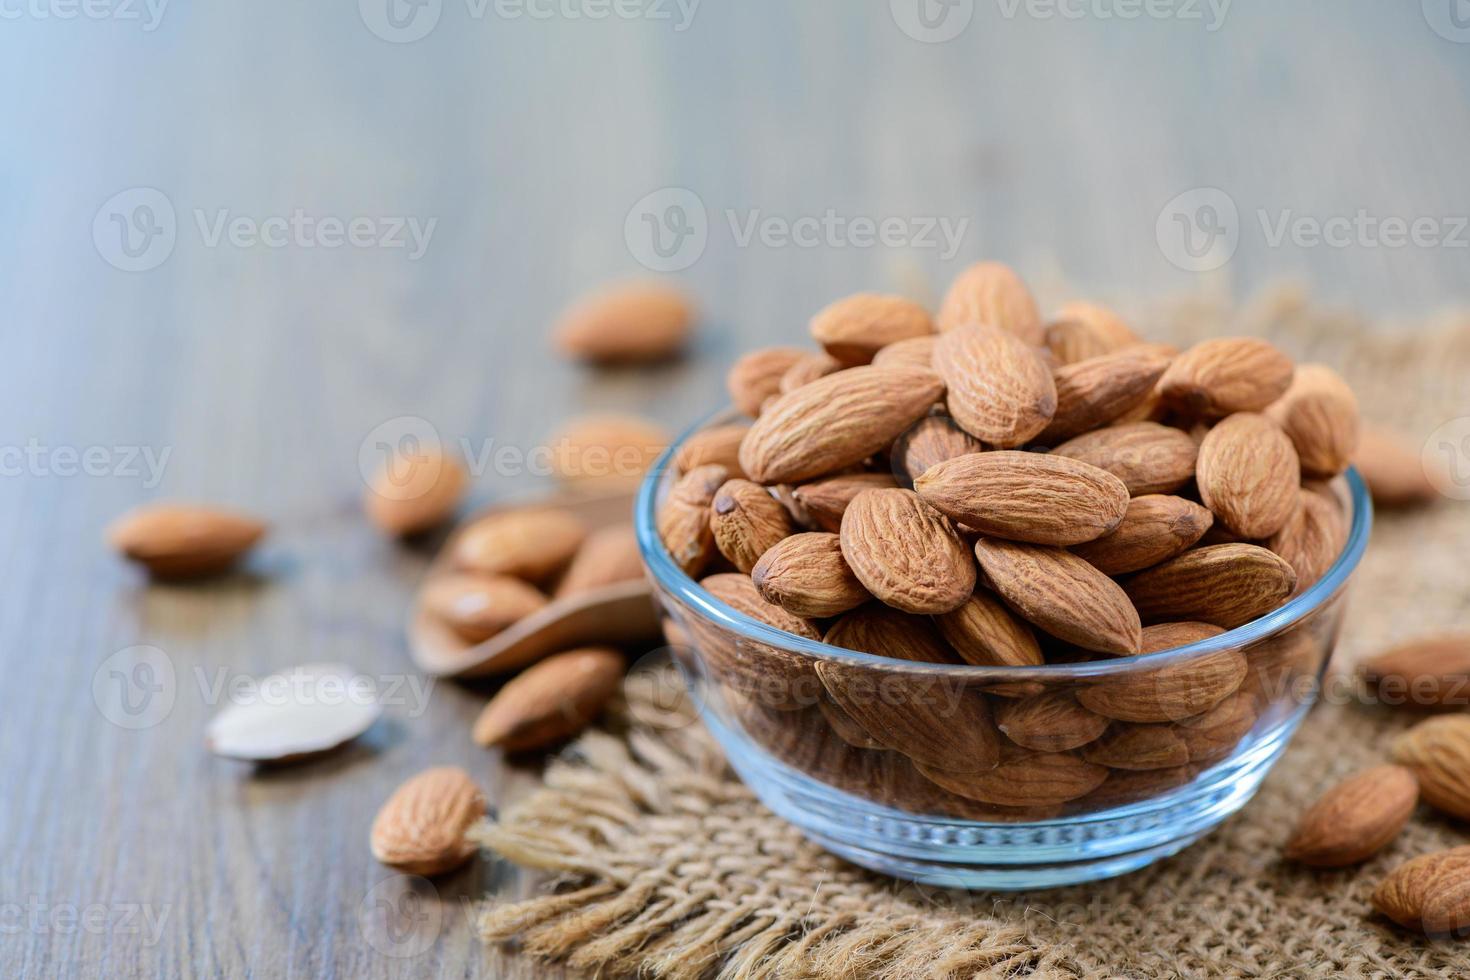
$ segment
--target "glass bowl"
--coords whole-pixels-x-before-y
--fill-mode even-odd
[[[634,513],[638,539],[676,659],[704,720],[741,777],[768,807],[829,851],[870,869],[942,887],[1031,890],[1125,874],[1178,851],[1210,831],[1249,801],[1317,697],[1343,612],[1345,587],[1365,548],[1372,521],[1366,486],[1353,470],[1329,484],[1350,524],[1344,548],[1324,577],[1264,617],[1205,640],[1159,653],[1031,667],[950,666],[886,658],[829,645],[773,628],[718,599],[677,567],[656,533],[656,509],[676,478],[672,461],[686,438],[703,427],[739,420],[727,410],[688,430],[659,460],[641,488]]]

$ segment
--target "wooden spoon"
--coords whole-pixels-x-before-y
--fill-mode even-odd
[[[408,628],[409,650],[418,667],[436,676],[473,677],[514,671],[555,652],[589,644],[620,646],[652,641],[661,635],[651,586],[646,579],[621,582],[557,599],[494,636],[477,644],[466,641],[424,608],[424,586],[437,577],[453,570],[451,558],[457,538],[470,523],[488,516],[527,508],[558,508],[577,514],[590,529],[630,520],[635,496],[630,491],[597,496],[569,495],[512,502],[479,512],[451,536],[430,568],[415,600]]]

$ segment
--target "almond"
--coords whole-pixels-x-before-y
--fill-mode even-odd
[[[843,558],[838,534],[823,532],[810,532],[791,535],[767,550],[756,563],[752,572],[753,582],[763,598],[797,616],[819,618],[835,616],[854,608],[872,598]]]
[[[1123,481],[1132,495],[1170,493],[1182,487],[1194,477],[1199,446],[1185,432],[1154,422],[1144,421],[1108,427],[1078,436],[1054,448],[1050,454],[1079,460],[1110,472]]]
[[[1409,507],[1434,502],[1438,496],[1436,485],[1426,472],[1420,455],[1410,450],[1400,436],[1380,428],[1364,426],[1352,461],[1370,490],[1375,505],[1384,508]]]
[[[803,484],[795,488],[792,494],[795,503],[810,519],[813,525],[836,534],[840,529],[842,517],[853,498],[865,490],[895,488],[898,482],[889,473],[853,473],[839,475]]]
[[[881,742],[869,735],[867,731],[825,692],[818,704],[818,708],[828,725],[841,740],[857,748],[887,751],[887,747]]]
[[[1399,924],[1411,929],[1423,930],[1427,903],[1434,897],[1460,887],[1470,879],[1470,845],[1415,857],[1394,869],[1379,885],[1372,895],[1372,904],[1378,911]]]
[[[636,485],[670,443],[669,434],[661,426],[636,416],[612,414],[593,414],[574,419],[562,426],[550,441],[552,470],[561,481],[580,484]]]
[[[1080,801],[1079,805],[1091,810],[1106,809],[1154,797],[1186,785],[1198,772],[1188,765],[1166,769],[1144,770],[1111,769],[1107,778],[1100,786]]]
[[[998,704],[995,713],[996,726],[1016,745],[1039,752],[1060,752],[1077,748],[1098,739],[1109,726],[1110,720],[1094,713],[1081,706],[1070,691],[1053,691]]]
[[[902,296],[867,293],[859,293],[834,302],[817,313],[811,320],[810,331],[813,339],[833,357],[847,365],[869,364],[880,349],[897,341],[933,334],[934,327],[928,312],[920,305]]]
[[[1297,580],[1290,563],[1266,549],[1252,544],[1224,544],[1196,548],[1133,576],[1123,586],[1142,618],[1149,620],[1190,620],[1214,624],[1227,629],[1235,628],[1278,607],[1291,595]]]
[[[1156,724],[1130,724],[1120,723],[1113,726],[1103,737],[1082,749],[1082,757],[1090,762],[1115,769],[1136,770],[1149,770],[1171,768],[1187,764],[1190,760],[1188,746],[1173,726]]]
[[[464,466],[456,459],[437,451],[408,454],[395,451],[393,457],[371,483],[364,497],[364,509],[370,520],[389,535],[407,536],[427,531],[448,521],[461,503],[469,481]]]
[[[1176,721],[1203,713],[1226,699],[1238,689],[1245,678],[1247,669],[1245,657],[1237,650],[1223,650],[1149,670],[1137,670],[1131,673],[1105,679],[1078,691],[1078,701],[1097,713],[1120,721],[1146,723]]]
[[[975,554],[992,587],[1025,619],[1052,635],[1083,648],[1107,653],[1128,654],[1137,652],[1141,641],[1140,618],[1120,586],[1082,559],[1060,548],[1016,543],[997,539],[982,539],[975,544]]]
[[[929,620],[904,613],[880,603],[871,603],[842,616],[828,630],[822,641],[835,646],[888,658],[921,662],[957,664],[962,662],[940,637]]]
[[[1447,633],[1413,639],[1393,647],[1363,662],[1358,668],[1365,679],[1378,688],[1380,697],[1385,703],[1404,704],[1423,708],[1460,710],[1470,704],[1470,633]]]
[[[460,767],[444,766],[425,770],[399,786],[379,810],[371,828],[370,845],[375,860],[408,874],[433,876],[459,867],[475,854],[476,846],[465,838],[466,830],[486,813],[486,799],[468,774]]]
[[[590,534],[578,550],[567,570],[558,583],[555,594],[558,598],[583,593],[617,583],[640,580],[645,574],[633,524],[625,523],[598,529]]]
[[[905,475],[910,484],[933,465],[959,456],[982,452],[984,448],[980,441],[966,432],[947,416],[930,416],[920,420],[896,440],[889,452],[895,471]]]
[[[1055,413],[1047,426],[1036,438],[1042,444],[1055,444],[1109,422],[1145,402],[1169,364],[1169,360],[1144,347],[1134,347],[1063,366],[1054,372],[1057,401]]]
[[[620,687],[626,665],[623,655],[610,648],[591,647],[566,651],[537,662],[505,684],[488,703],[474,723],[473,738],[479,746],[498,746],[511,753],[538,749],[581,731],[602,709]]]
[[[693,311],[688,299],[675,288],[656,282],[631,282],[610,287],[580,301],[565,311],[553,329],[554,344],[566,355],[599,363],[622,363],[656,361],[668,358],[679,352],[689,335]]]
[[[753,480],[762,483],[800,482],[851,466],[886,448],[898,435],[926,413],[944,391],[938,377],[922,370],[863,366],[822,378],[779,397],[757,420],[741,445],[741,466]]]
[[[1281,428],[1264,415],[1241,411],[1225,419],[1210,430],[1201,443],[1195,472],[1202,501],[1227,527],[1248,539],[1264,539],[1278,532],[1291,517],[1299,499],[1300,466],[1294,446]]]
[[[425,586],[422,599],[425,608],[448,625],[462,638],[471,643],[480,643],[545,606],[548,600],[541,592],[519,579],[504,575],[486,575],[457,573],[435,578]]]
[[[925,502],[954,520],[985,535],[1041,544],[1071,545],[1095,539],[1117,527],[1128,509],[1129,493],[1122,481],[1104,470],[1070,458],[1017,451],[996,451],[960,456],[934,465],[915,480],[915,489]]]
[[[1108,769],[1087,762],[1072,753],[1032,753],[1021,750],[1004,755],[999,765],[987,771],[955,772],[919,763],[919,768],[924,776],[941,787],[969,798],[992,804],[1011,806],[1036,806],[1063,803],[1086,795],[1101,785],[1108,775]]]
[[[844,369],[845,365],[840,361],[826,353],[810,352],[799,359],[782,375],[778,387],[779,393],[784,394],[820,378],[828,376]]]
[[[477,521],[464,529],[453,545],[454,564],[462,570],[490,575],[511,575],[536,584],[548,579],[570,562],[585,538],[587,528],[575,514],[554,508],[528,508],[495,514]]]
[[[966,431],[987,444],[1005,448],[1020,446],[1040,433],[1051,420],[1057,406],[1057,393],[1051,371],[1034,349],[1014,335],[989,324],[975,324],[953,328],[936,342],[933,364],[947,386],[947,406],[952,417]]]
[[[1040,648],[1029,626],[1015,616],[997,599],[986,591],[977,591],[959,608],[935,617],[935,622],[943,637],[965,662],[978,666],[1041,666],[1044,662]]]
[[[1470,874],[1455,875],[1454,879],[1438,883],[1428,896],[1423,906],[1422,917],[1422,929],[1428,936],[1462,938],[1470,933]]]
[[[1286,432],[1297,451],[1303,473],[1311,477],[1327,478],[1335,476],[1347,468],[1357,447],[1360,425],[1356,396],[1345,381],[1329,367],[1319,364],[1304,364],[1297,367],[1290,386],[1284,395],[1267,407],[1266,414]]]
[[[978,262],[966,268],[955,278],[943,300],[936,319],[939,331],[948,331],[975,324],[984,324],[1004,330],[1028,345],[1039,346],[1044,340],[1040,313],[1027,287],[1011,268],[998,262]]]
[[[1175,358],[1161,380],[1160,389],[1163,398],[1176,408],[1196,417],[1218,417],[1237,412],[1259,412],[1281,397],[1288,389],[1293,375],[1293,365],[1288,357],[1268,342],[1256,338],[1234,337],[1204,340]]]
[[[679,473],[686,473],[702,465],[715,464],[724,466],[732,477],[744,477],[739,464],[739,447],[749,429],[749,424],[740,423],[717,426],[701,430],[687,437],[680,445],[674,456],[674,464]]]
[[[710,525],[717,548],[739,571],[749,574],[762,554],[796,530],[787,509],[764,487],[748,480],[736,479],[725,482],[716,493],[711,504]]]
[[[1116,313],[1100,304],[1082,301],[1072,301],[1063,305],[1058,312],[1058,318],[1062,320],[1081,322],[1097,337],[1107,344],[1109,350],[1117,350],[1139,343],[1139,337]]]
[[[1254,726],[1257,716],[1255,691],[1245,689],[1250,677],[1248,665],[1247,679],[1237,691],[1200,715],[1179,720],[1174,727],[1175,732],[1184,742],[1189,751],[1189,760],[1192,765],[1201,766],[1210,765],[1229,756]]]
[[[659,536],[676,564],[691,577],[697,576],[715,555],[716,551],[711,524],[711,506],[719,489],[727,481],[728,473],[723,466],[708,463],[685,474],[671,489],[659,508],[656,521]]]
[[[761,705],[783,711],[809,707],[817,703],[822,689],[811,659],[777,647],[736,638],[720,624],[695,617],[688,624],[699,633],[706,662],[714,676],[727,687]],[[776,629],[811,640],[821,639],[821,632],[809,621],[764,600],[747,574],[721,573],[704,578],[700,583],[711,595],[737,611]]]
[[[874,366],[893,367],[904,366],[932,370],[934,349],[937,339],[935,335],[926,335],[898,341],[881,348],[874,356],[872,362]]]
[[[1437,717],[1421,722],[1397,738],[1393,745],[1393,760],[1411,769],[1418,779],[1423,798],[1431,806],[1458,819],[1470,821],[1470,715],[1457,714]]]
[[[750,352],[738,359],[728,372],[726,379],[727,389],[739,411],[748,416],[759,416],[762,404],[769,398],[779,393],[779,385],[784,374],[799,360],[806,356],[808,352],[796,347],[767,347]]]
[[[107,532],[108,541],[121,554],[145,567],[152,575],[162,578],[187,578],[216,574],[227,570],[263,537],[267,529],[265,524],[245,514],[209,506],[165,503],[140,506],[112,523]]]
[[[1072,551],[1106,574],[1114,576],[1144,569],[1176,556],[1194,545],[1211,526],[1214,517],[1208,509],[1182,497],[1149,494],[1132,498],[1120,523],[1112,530],[1100,537],[1074,546]]]
[[[1155,653],[1179,648],[1217,636],[1224,632],[1223,628],[1207,623],[1182,621],[1161,623],[1143,627],[1140,653]]]
[[[1292,515],[1283,527],[1267,541],[1267,546],[1291,564],[1298,580],[1293,595],[1300,594],[1320,580],[1337,559],[1346,543],[1348,529],[1343,516],[1334,503],[1311,490],[1301,489]]]
[[[1304,812],[1284,850],[1287,859],[1315,867],[1341,867],[1362,862],[1380,850],[1396,837],[1410,818],[1418,801],[1418,787],[1414,774],[1400,765],[1382,765],[1365,770],[1335,785]]]
[[[1109,341],[1085,321],[1078,319],[1061,318],[1049,323],[1045,329],[1045,343],[1058,364],[1063,366],[1106,355],[1116,349]]]
[[[844,513],[840,530],[841,554],[863,586],[884,603],[912,614],[946,613],[962,605],[974,590],[977,573],[967,545],[949,520],[922,501],[916,493],[901,489],[871,489],[857,495]]]

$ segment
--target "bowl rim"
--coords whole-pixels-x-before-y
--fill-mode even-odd
[[[659,587],[667,590],[708,620],[758,642],[819,660],[840,661],[903,673],[940,675],[968,680],[1059,681],[1111,676],[1160,667],[1223,650],[1239,649],[1282,632],[1316,612],[1342,589],[1359,563],[1367,545],[1373,521],[1372,503],[1367,487],[1354,466],[1343,473],[1352,510],[1347,542],[1328,570],[1311,587],[1265,615],[1206,640],[1153,653],[1123,656],[1094,662],[1035,666],[934,664],[897,659],[839,647],[786,632],[747,615],[716,598],[674,563],[656,530],[656,506],[660,486],[672,468],[676,454],[692,435],[711,426],[749,420],[731,406],[712,411],[683,431],[658,457],[640,485],[634,508],[635,533],[643,561]]]

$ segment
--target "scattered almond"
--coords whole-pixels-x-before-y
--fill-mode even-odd
[[[1384,508],[1410,507],[1434,502],[1438,497],[1436,484],[1425,471],[1425,465],[1419,454],[1412,451],[1401,437],[1386,430],[1366,425],[1361,431],[1359,441],[1352,460],[1369,489],[1375,505]]]
[[[453,546],[453,563],[462,570],[489,575],[511,575],[533,583],[545,582],[569,563],[586,537],[587,529],[580,519],[570,512],[553,508],[533,507],[494,514],[476,521],[462,531]]]
[[[1412,770],[1419,782],[1424,801],[1445,814],[1470,822],[1470,715],[1456,714],[1436,717],[1421,722],[1398,737],[1393,744],[1393,759]]]
[[[580,732],[599,712],[620,687],[626,664],[622,654],[613,649],[592,647],[566,651],[537,662],[505,684],[488,703],[473,725],[473,739],[478,745],[502,747],[507,753],[535,750]]]
[[[162,578],[189,578],[217,574],[230,568],[263,537],[267,529],[265,524],[243,513],[207,506],[183,504],[153,504],[137,508],[117,520],[108,528],[107,537],[112,546],[126,557],[145,567],[152,575]]]
[[[568,356],[599,363],[642,362],[666,359],[679,352],[689,336],[693,313],[689,300],[675,288],[656,282],[631,282],[610,287],[578,302],[563,313],[553,329],[554,341],[559,350]]]
[[[1408,769],[1397,765],[1382,765],[1365,770],[1335,785],[1303,814],[1284,851],[1289,860],[1316,867],[1341,867],[1362,862],[1380,850],[1396,837],[1410,818],[1418,800],[1417,780]]]
[[[456,573],[432,579],[425,587],[422,594],[423,607],[451,627],[461,638],[471,643],[479,643],[500,632],[517,621],[543,608],[547,602],[546,597],[532,586],[519,579],[504,575],[489,575]]]
[[[1424,931],[1426,906],[1433,897],[1460,887],[1470,879],[1470,845],[1416,857],[1397,867],[1382,881],[1372,895],[1372,905],[1381,913],[1406,928]]]
[[[396,452],[369,486],[364,496],[364,509],[370,520],[388,534],[402,536],[417,534],[442,525],[451,518],[464,496],[469,481],[464,466],[460,461],[435,450],[413,455]]]
[[[635,416],[611,414],[595,414],[575,419],[565,424],[550,440],[552,470],[560,480],[581,485],[602,484],[613,486],[635,486],[670,442],[668,433],[659,425]]]
[[[578,550],[554,591],[557,598],[588,592],[608,585],[643,579],[645,572],[633,525],[626,523],[601,528],[589,534]]]
[[[343,664],[315,663],[292,667],[259,680],[252,689],[257,692],[287,692],[283,697],[258,696],[229,701],[210,721],[206,729],[206,747],[218,756],[266,765],[300,762],[334,751],[368,731],[382,713],[372,681]]]
[[[1463,710],[1470,702],[1470,633],[1446,633],[1408,640],[1363,662],[1358,668],[1365,679],[1378,688],[1380,699],[1387,703],[1439,710]]]
[[[898,341],[933,334],[934,327],[928,313],[922,306],[902,296],[867,293],[859,293],[834,302],[817,313],[811,320],[810,329],[813,339],[833,357],[847,365],[858,365],[870,363],[880,349]]]
[[[379,810],[371,828],[370,845],[375,860],[409,874],[431,876],[444,873],[462,865],[475,853],[476,847],[464,837],[469,827],[486,814],[486,799],[468,774],[460,767],[444,766],[425,770],[399,786]]]
[[[1021,446],[1043,431],[1050,422],[1057,408],[1057,392],[1051,371],[1032,346],[1007,331],[988,324],[973,324],[952,328],[935,343],[934,365],[947,386],[946,402],[951,415],[963,429],[987,444],[1003,448]]]

